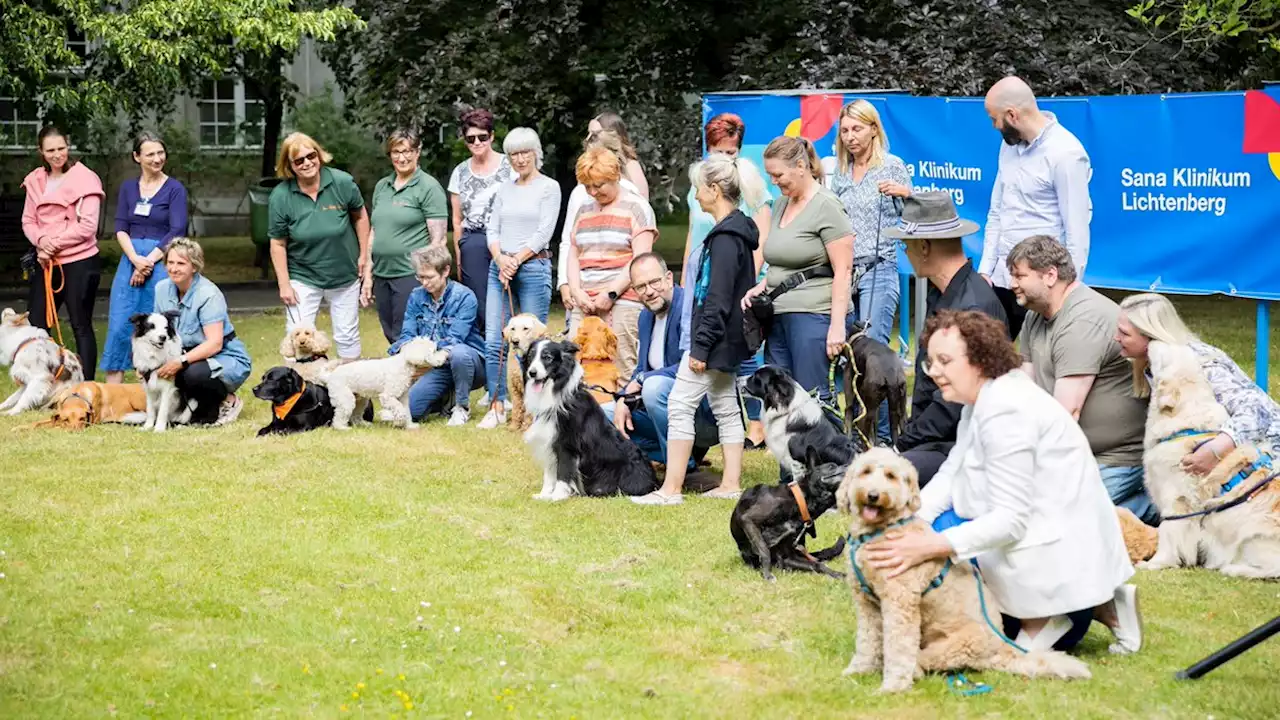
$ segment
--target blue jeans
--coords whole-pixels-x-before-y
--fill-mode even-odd
[[[885,345],[889,344],[900,295],[896,263],[891,261],[882,261],[863,274],[857,285],[858,302],[850,308],[848,330],[854,322],[867,322],[867,336]],[[880,406],[877,417],[877,433],[881,441],[889,443],[890,435],[888,405],[886,400]]]
[[[1150,499],[1145,489],[1144,480],[1144,470],[1142,466],[1118,466],[1099,464],[1102,480],[1114,505],[1126,508],[1146,524],[1156,526],[1160,524],[1160,514]]]
[[[775,315],[765,346],[765,363],[786,369],[806,392],[817,389],[821,399],[828,403],[833,401],[828,384],[829,361],[826,351],[826,340],[831,320],[829,315],[814,313],[785,313]]]
[[[485,369],[489,394],[494,401],[505,400],[507,393],[505,364],[502,357],[504,346],[502,331],[512,314],[506,291],[500,282],[498,264],[491,261],[488,272],[487,299],[485,303]],[[548,317],[551,294],[551,265],[549,259],[531,259],[520,266],[509,285],[518,312],[531,313],[545,324]],[[513,362],[510,357],[505,362]]]
[[[449,364],[447,369],[443,367],[430,369],[409,389],[409,407],[412,418],[417,422],[432,413],[445,411],[444,403],[452,390],[455,396],[454,405],[469,408],[469,393],[484,386],[486,377],[484,364],[480,354],[475,348],[467,345],[449,346]]]
[[[1072,624],[1071,629],[1054,643],[1053,650],[1066,651],[1077,645],[1085,636],[1093,619],[1093,608],[1087,608],[1065,614]],[[957,515],[954,510],[948,509],[937,517],[932,525],[935,532],[942,532],[947,529],[961,525],[970,521]],[[1008,639],[1015,639],[1021,629],[1021,620],[1002,613],[1001,618],[1002,630]],[[977,561],[973,560],[975,567],[977,567]]]
[[[634,443],[654,462],[666,463],[667,453],[667,433],[669,425],[668,400],[676,379],[662,376],[652,376],[644,382],[641,392],[643,406],[631,414],[634,430],[627,432]],[[709,404],[705,398],[695,414],[695,448],[704,452],[719,443],[718,426]],[[612,421],[615,403],[609,403],[602,406],[607,417]],[[696,467],[696,459],[700,453],[695,452],[690,460],[690,471]]]

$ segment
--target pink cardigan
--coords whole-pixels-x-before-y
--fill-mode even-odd
[[[22,184],[26,192],[26,196],[22,218],[22,227],[25,235],[32,245],[50,250],[56,259],[65,264],[91,257],[98,253],[97,234],[100,209],[105,195],[99,177],[82,163],[77,162],[66,171],[60,184],[55,191],[46,195],[48,172],[41,166],[27,175]]]

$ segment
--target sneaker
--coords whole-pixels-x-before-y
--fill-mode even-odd
[[[487,430],[495,428],[505,423],[505,411],[491,408],[482,419],[478,425],[478,428]]]
[[[654,491],[650,493],[642,496],[634,496],[630,498],[633,503],[644,505],[677,505],[683,503],[683,496],[679,494],[671,495],[665,495],[659,491]]]
[[[1029,637],[1025,629],[1021,630],[1014,642],[1029,652],[1044,651],[1052,650],[1054,645],[1071,630],[1073,626],[1071,620],[1065,615],[1052,616],[1048,621],[1034,637]]]
[[[482,396],[479,402],[480,406],[484,407],[491,405],[491,397],[489,391],[486,390]]]
[[[453,427],[466,425],[469,421],[470,417],[470,412],[469,408],[455,405],[446,426]]]
[[[1115,609],[1118,620],[1118,626],[1112,629],[1116,642],[1110,645],[1108,651],[1114,654],[1130,654],[1138,651],[1141,646],[1143,630],[1137,595],[1137,587],[1131,584],[1124,584],[1116,592],[1114,598]]]
[[[236,395],[232,395],[229,402],[225,400],[220,406],[217,420],[214,422],[214,426],[221,426],[229,424],[237,419],[242,412],[244,403]]]

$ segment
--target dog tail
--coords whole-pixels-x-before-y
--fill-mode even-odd
[[[837,557],[843,552],[846,542],[845,537],[841,535],[833,545],[825,549],[812,553],[814,559],[824,563]]]
[[[1091,673],[1087,665],[1079,659],[1062,652],[1052,650],[1023,653],[1007,648],[1006,662],[998,664],[997,669],[1028,677],[1045,677],[1066,680],[1091,678]]]

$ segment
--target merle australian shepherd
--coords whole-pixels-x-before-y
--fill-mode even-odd
[[[583,371],[576,358],[579,347],[572,343],[540,339],[531,346],[524,357],[526,406],[534,421],[523,437],[544,470],[542,490],[534,499],[560,501],[574,494],[591,496],[626,495],[644,495],[658,488],[656,474],[640,449],[621,434],[608,420],[600,406],[583,385]]]

